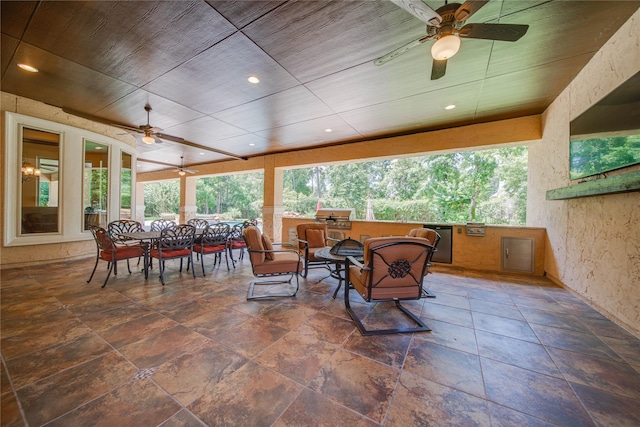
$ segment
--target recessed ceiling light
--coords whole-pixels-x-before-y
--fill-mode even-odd
[[[329,133],[332,132],[332,129],[328,128],[324,130],[326,131],[325,132]]]
[[[253,143],[249,143],[249,146],[255,146],[255,144]]]
[[[198,153],[201,155],[202,155],[206,154],[203,152]]]
[[[258,77],[254,76],[249,76],[247,80],[251,83],[254,84],[256,84],[260,82],[260,79]]]
[[[18,67],[22,69],[33,73],[37,73],[39,70],[36,68],[32,66],[25,64],[20,63],[19,65],[18,63]]]
[[[452,104],[451,104],[449,105],[448,105],[444,107],[446,111],[447,110],[451,110],[456,108],[456,105]]]

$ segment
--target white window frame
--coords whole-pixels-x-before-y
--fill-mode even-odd
[[[80,241],[92,239],[91,232],[83,230],[83,196],[84,140],[86,139],[109,146],[109,195],[108,220],[119,219],[121,151],[132,155],[132,166],[136,164],[137,154],[134,147],[116,139],[90,131],[51,121],[5,111],[4,206],[4,246],[22,246]],[[59,228],[57,233],[41,233],[26,235],[20,235],[21,217],[21,169],[22,131],[25,127],[60,134],[59,218]],[[132,172],[132,200],[135,200],[135,172]],[[132,217],[135,217],[135,206],[132,202]]]

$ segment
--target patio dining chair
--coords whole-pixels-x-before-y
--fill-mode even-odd
[[[233,250],[239,249],[238,260],[242,260],[244,256],[244,251],[247,247],[243,233],[244,225],[237,224],[231,227],[228,237],[227,235],[227,246],[228,252],[232,262],[234,269],[235,267],[235,259],[233,255]]]
[[[187,257],[187,272],[190,266],[193,266],[193,243],[195,235],[195,227],[187,224],[182,224],[172,228],[166,228],[162,231],[155,247],[149,251],[149,256],[158,260],[160,271],[160,279],[163,286],[165,285],[164,278],[165,260],[180,259],[180,272],[182,271],[183,263],[183,259]],[[195,268],[192,268],[193,277],[195,278]]]
[[[227,224],[219,223],[217,224],[209,225],[205,227],[202,233],[199,237],[199,241],[193,245],[193,250],[200,258],[203,275],[206,277],[204,265],[204,255],[210,254],[214,254],[214,268],[218,260],[221,264],[221,256],[224,252],[227,268],[229,270],[228,256],[226,248],[227,237],[229,233],[230,226]]]
[[[140,222],[134,220],[122,219],[110,222],[107,226],[108,234],[115,243],[120,245],[137,246],[145,246],[138,240],[129,239],[121,234],[125,233],[142,232],[145,231]],[[138,266],[142,257],[138,257]],[[127,258],[127,264],[129,269],[129,261]]]
[[[423,281],[428,262],[434,247],[423,238],[411,237],[380,237],[366,240],[364,244],[364,259],[361,263],[353,257],[347,257],[346,280],[344,295],[346,310],[355,323],[362,335],[375,335],[427,331],[431,331],[422,320],[409,310],[401,305],[400,301],[407,300],[417,300],[422,298]],[[411,327],[403,323],[399,327],[371,329],[367,328],[351,307],[349,296],[351,286],[367,302],[378,302],[393,301],[396,307],[417,326]],[[389,319],[383,319],[387,324]]]
[[[108,271],[107,276],[102,286],[103,289],[109,280],[112,270],[117,276],[117,261],[133,258],[139,258],[143,256],[145,251],[142,245],[117,245],[105,229],[97,226],[89,226],[95,241],[97,249],[96,261],[90,277],[86,283],[90,283],[95,273],[99,260],[107,261],[108,265]],[[131,271],[128,265],[129,275]]]
[[[167,228],[172,228],[176,227],[176,225],[175,221],[160,219],[159,220],[155,220],[151,222],[150,226],[150,230],[153,231],[161,231]]]
[[[192,225],[197,229],[203,229],[209,225],[209,221],[199,218],[193,218],[189,220],[188,219],[187,224]]]

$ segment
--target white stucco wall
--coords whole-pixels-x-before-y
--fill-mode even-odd
[[[616,194],[552,201],[546,201],[546,191],[569,185],[569,122],[620,84],[640,70],[640,9],[620,29],[547,110],[543,116],[543,139],[529,147],[529,171],[527,218],[527,226],[546,227],[548,239],[545,260],[545,270],[548,276],[578,293],[608,316],[640,337],[640,192]]]

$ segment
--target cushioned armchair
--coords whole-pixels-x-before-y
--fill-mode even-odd
[[[313,223],[303,223],[297,225],[297,232],[298,250],[303,259],[304,269],[302,276],[307,278],[309,268],[329,268],[326,260],[320,260],[314,256],[317,250],[330,246],[330,241],[335,239],[328,238],[327,225],[324,223]]]
[[[288,280],[271,280],[251,283],[247,298],[248,300],[265,298],[286,297],[292,297],[296,295],[299,288],[299,281],[298,276],[302,269],[302,264],[300,256],[293,248],[275,250],[274,246],[283,245],[280,243],[272,243],[268,236],[262,234],[256,226],[249,226],[243,229],[243,235],[246,242],[253,273],[255,277],[264,277],[289,276]],[[259,295],[254,294],[255,286],[268,286],[267,291]],[[290,284],[295,276],[296,282],[295,288]],[[285,285],[284,293],[280,285]]]
[[[417,316],[400,304],[401,300],[416,300],[422,297],[423,280],[433,248],[424,238],[410,237],[380,237],[366,240],[364,244],[364,258],[362,264],[352,257],[347,257],[346,282],[344,295],[346,310],[355,323],[362,335],[372,335],[427,331],[431,330]],[[351,286],[367,302],[393,301],[396,305],[417,327],[402,325],[396,328],[384,329],[367,329],[350,306],[349,293]]]

